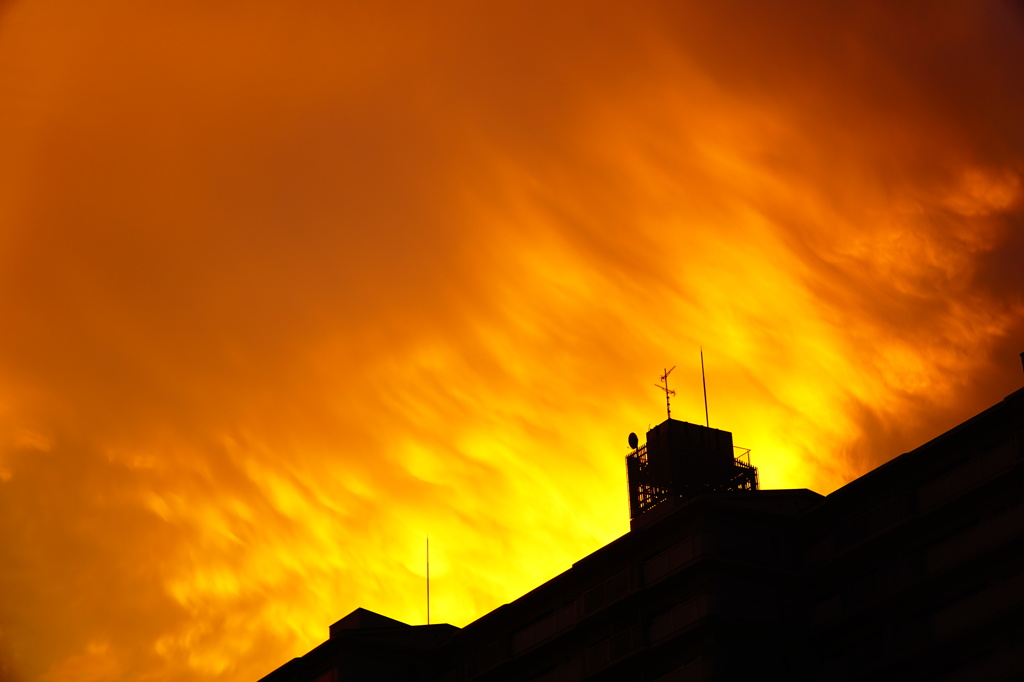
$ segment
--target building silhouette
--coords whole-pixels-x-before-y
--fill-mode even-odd
[[[1024,398],[1023,389],[952,430],[874,470],[825,497],[809,490],[758,490],[757,471],[746,457],[735,458],[731,433],[670,419],[648,431],[644,446],[631,436],[632,450],[626,458],[630,498],[631,532],[575,563],[569,570],[461,629],[448,625],[410,626],[360,608],[331,626],[328,641],[263,678],[263,682],[341,682],[345,680],[534,681],[615,680],[678,682],[759,678],[794,680],[1020,680],[1024,678]]]

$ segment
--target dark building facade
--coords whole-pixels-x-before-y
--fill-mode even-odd
[[[627,459],[632,530],[532,591],[461,629],[446,625],[411,626],[359,609],[334,625],[327,642],[263,678],[263,682],[341,682],[345,680],[534,681],[621,680],[672,682],[745,679],[830,680],[1024,680],[1024,389],[936,439],[879,467],[826,497],[808,490],[758,490],[756,469],[735,454],[730,433],[670,419],[650,430],[643,446],[636,442]]]

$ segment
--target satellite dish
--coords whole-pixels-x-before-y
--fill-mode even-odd
[[[631,432],[628,437],[628,442],[630,447],[634,450],[638,448],[638,438],[636,434]]]

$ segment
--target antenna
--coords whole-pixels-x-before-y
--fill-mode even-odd
[[[427,536],[426,541],[426,598],[427,620],[427,624],[430,625],[430,583],[429,560],[429,536]]]
[[[666,403],[667,417],[671,419],[670,402],[670,396],[676,394],[676,391],[668,389],[668,375],[675,369],[675,365],[670,369],[666,369],[661,377],[664,385],[660,384],[654,384],[660,389],[664,391],[666,395]]]
[[[704,396],[704,402],[706,418],[706,425],[709,429],[708,406],[707,401],[706,380],[705,375],[703,354],[702,347],[700,347],[701,366],[702,372],[702,380]]]

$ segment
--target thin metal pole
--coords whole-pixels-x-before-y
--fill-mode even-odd
[[[704,366],[703,352],[701,346],[700,351],[702,374],[702,380],[704,396],[704,400],[706,419],[706,425],[709,429],[708,406],[707,399],[706,382]]]
[[[426,588],[427,620],[427,624],[430,625],[430,582],[429,559],[429,535],[426,540]]]
[[[668,375],[675,369],[675,365],[670,369],[666,369],[661,378],[665,385],[655,384],[658,388],[665,392],[666,396],[666,404],[667,418],[671,419],[670,401],[669,396],[677,394],[676,392],[668,388]]]
[[[663,378],[665,382],[666,394],[666,402],[667,418],[669,419],[671,418],[670,403],[668,387],[668,371],[666,370]]]

